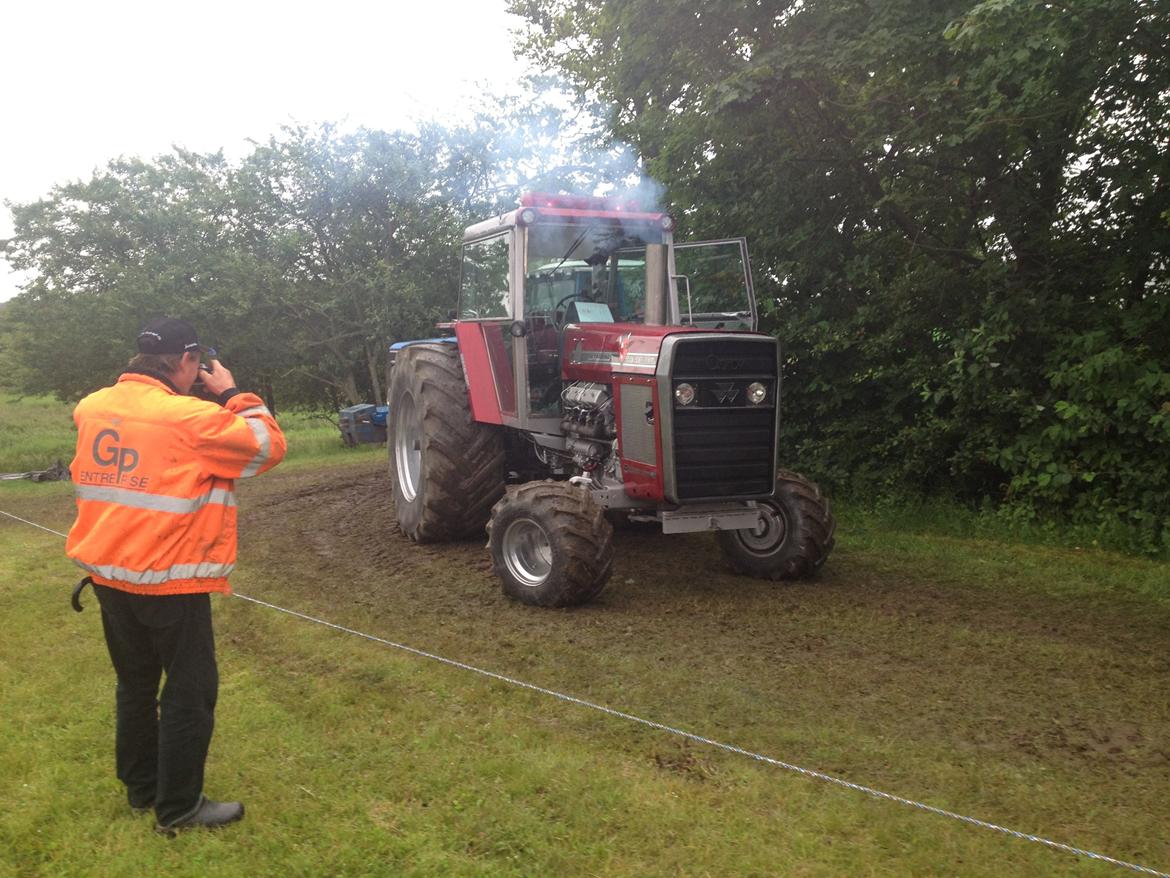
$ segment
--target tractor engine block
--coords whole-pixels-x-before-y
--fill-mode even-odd
[[[577,463],[584,472],[592,472],[611,452],[617,433],[613,409],[613,399],[609,386],[600,383],[583,381],[570,384],[562,392],[562,416],[561,427],[566,436],[566,448],[572,452]]]

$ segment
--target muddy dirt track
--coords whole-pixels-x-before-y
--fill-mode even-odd
[[[599,601],[572,610],[539,610],[503,598],[481,541],[438,546],[416,546],[397,532],[383,458],[345,466],[277,473],[246,485],[241,502],[241,555],[247,573],[235,582],[238,591],[369,632],[807,765],[949,807],[965,805],[967,789],[985,813],[990,800],[999,819],[1055,819],[1038,811],[1050,784],[1065,809],[1112,814],[1111,821],[1163,822],[1170,786],[1169,613],[1134,598],[1057,598],[972,572],[852,548],[846,534],[816,583],[775,585],[732,575],[711,536],[669,537],[642,529],[617,532],[615,574]],[[1023,781],[1038,797],[1032,803],[999,802],[980,779],[1000,775]],[[926,778],[896,755],[911,750],[947,767]],[[654,757],[670,768],[668,753]]]

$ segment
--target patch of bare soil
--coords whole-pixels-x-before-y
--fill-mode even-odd
[[[617,531],[615,573],[599,601],[573,610],[538,610],[507,600],[492,574],[483,541],[432,546],[412,544],[396,527],[386,466],[366,464],[273,475],[249,484],[241,504],[241,556],[253,578],[248,593],[373,633],[719,737],[874,783],[889,782],[912,794],[918,781],[887,759],[890,746],[937,752],[959,773],[982,771],[1058,773],[1088,790],[1109,783],[1108,800],[1151,810],[1170,793],[1170,708],[1167,697],[1170,650],[1166,612],[1087,599],[1062,598],[954,574],[936,581],[918,572],[914,558],[874,558],[851,550],[846,535],[816,582],[778,585],[734,576],[711,535],[670,537],[640,529]],[[691,753],[660,748],[652,757],[664,770],[700,773]],[[1083,807],[1098,807],[1089,792]]]

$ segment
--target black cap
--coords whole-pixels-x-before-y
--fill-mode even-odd
[[[179,318],[160,317],[150,321],[139,333],[137,339],[138,348],[141,353],[154,354],[171,354],[203,350],[198,341],[194,327]]]

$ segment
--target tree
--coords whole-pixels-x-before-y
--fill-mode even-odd
[[[752,243],[757,282],[769,303],[769,325],[786,347],[785,446],[799,463],[838,486],[953,493],[972,499],[999,497],[1093,518],[1102,508],[1143,524],[1146,543],[1165,540],[1170,528],[1170,473],[1166,472],[1167,279],[1167,181],[1170,30],[1166,9],[1150,0],[1080,0],[1075,4],[1022,0],[886,0],[800,0],[745,5],[722,0],[670,5],[644,0],[512,0],[511,9],[531,21],[526,50],[570,79],[581,94],[606,104],[611,132],[630,141],[666,189],[684,235],[746,234]],[[1107,370],[1109,391],[1089,399],[1084,383]],[[1114,394],[1127,401],[1122,412],[1105,401]]]
[[[346,133],[331,125],[286,127],[233,167],[220,154],[204,156],[180,150],[152,161],[119,159],[88,181],[60,185],[39,202],[15,207],[17,229],[5,255],[17,266],[34,272],[34,282],[5,312],[6,348],[28,367],[18,383],[27,390],[75,398],[108,381],[123,364],[128,339],[151,316],[169,312],[190,319],[231,364],[238,378],[274,399],[329,407],[382,398],[386,345],[394,340],[433,336],[435,322],[456,305],[462,228],[513,205],[522,189],[617,186],[631,176],[628,152],[588,142],[594,128],[572,122],[555,98],[530,102],[489,97],[468,123],[454,126],[423,124],[418,133],[357,130]]]
[[[234,198],[239,210],[239,247],[267,270],[271,281],[262,299],[288,331],[284,342],[299,351],[293,370],[332,387],[349,403],[384,398],[382,363],[387,341],[429,334],[445,306],[453,307],[458,271],[457,251],[462,219],[438,190],[437,168],[422,141],[412,135],[361,130],[343,136],[328,124],[317,129],[291,128],[251,153],[234,178]]]
[[[34,392],[52,391],[70,400],[104,384],[125,364],[128,341],[149,318],[165,312],[187,317],[200,326],[207,338],[230,340],[224,333],[251,307],[240,295],[258,269],[231,246],[232,207],[228,194],[230,170],[222,155],[201,155],[178,150],[151,163],[136,159],[118,159],[88,181],[62,184],[39,202],[14,207],[16,232],[8,247],[8,258],[18,268],[36,272],[29,288],[11,302],[4,318],[14,331],[13,351],[25,368],[25,389]],[[265,348],[247,347],[258,363],[276,350],[270,341]],[[265,344],[259,334],[253,343]]]

